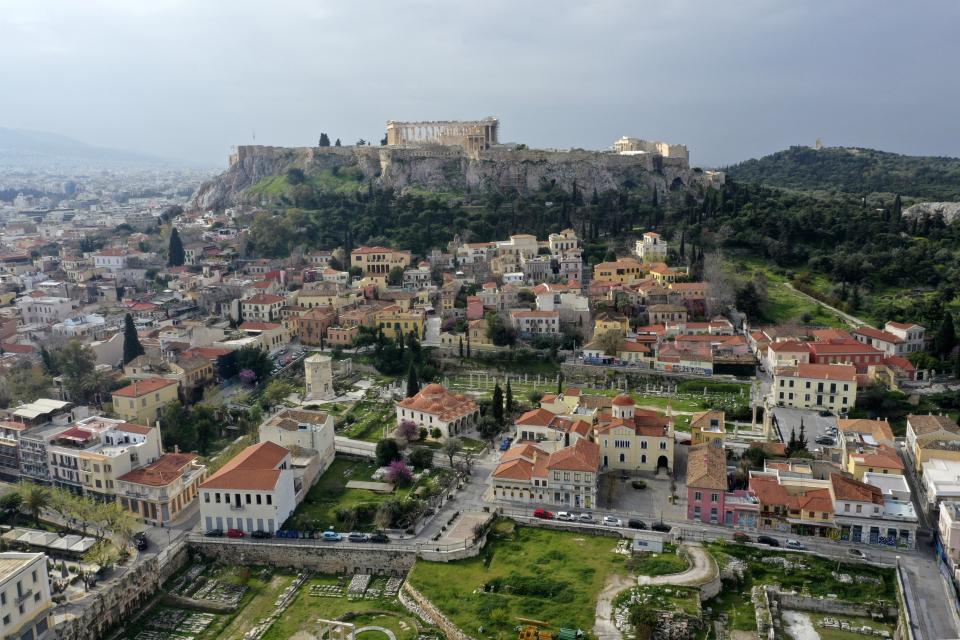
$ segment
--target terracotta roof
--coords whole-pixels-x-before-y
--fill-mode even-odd
[[[559,311],[521,310],[511,310],[511,316],[518,318],[559,318],[560,314]]]
[[[689,450],[687,468],[687,487],[711,489],[726,491],[728,487],[726,464],[726,454],[723,448],[711,443],[706,443],[692,446]]]
[[[908,372],[916,371],[915,365],[906,358],[899,356],[889,356],[882,360],[883,364],[893,367],[901,369]]]
[[[937,415],[907,415],[907,421],[915,435],[919,436],[941,430],[953,433],[960,433],[960,427],[949,416]]]
[[[612,405],[617,406],[635,406],[635,402],[633,398],[629,395],[625,394],[618,394],[612,401]]]
[[[282,471],[276,468],[290,452],[285,448],[269,441],[249,446],[228,462],[200,486],[205,489],[223,489],[268,491],[274,489]]]
[[[888,343],[899,344],[904,342],[903,339],[891,333],[867,326],[862,326],[854,330],[854,333],[862,335]]]
[[[538,408],[527,412],[520,416],[514,423],[518,425],[541,426],[548,426],[557,416],[552,412],[542,408]]]
[[[716,419],[719,423],[719,429],[722,433],[725,429],[725,415],[724,411],[714,410],[705,411],[696,413],[691,416],[690,425],[691,430],[695,427],[702,429],[711,429],[710,423],[712,419]]]
[[[847,433],[869,434],[879,441],[885,440],[890,441],[894,441],[894,435],[888,421],[862,419],[837,419],[838,427],[840,431]]]
[[[917,329],[922,329],[922,326],[914,323],[903,323],[888,321],[886,324],[894,328],[902,330]]]
[[[751,476],[750,487],[755,493],[761,504],[770,505],[781,505],[793,510],[799,510],[823,512],[833,512],[833,502],[828,489],[809,489],[804,492],[796,494],[789,493],[787,489],[781,485],[777,478],[772,476]]]
[[[550,455],[546,465],[549,470],[568,470],[575,471],[596,472],[599,465],[599,448],[597,444],[581,438],[576,441],[573,445],[559,450]]]
[[[278,323],[265,322],[259,321],[244,321],[238,328],[242,331],[266,331],[276,329],[282,327],[282,325]]]
[[[868,502],[879,505],[884,505],[884,500],[882,492],[879,488],[846,476],[834,472],[830,477],[836,499],[841,500],[864,502]]]
[[[113,395],[122,397],[133,398],[137,398],[170,386],[179,384],[176,380],[161,378],[146,378],[146,379],[135,381],[129,385],[120,389],[113,391]]]
[[[769,349],[775,352],[800,353],[809,352],[809,345],[803,342],[789,341],[782,341],[778,342],[774,342],[768,345]]]
[[[896,450],[886,445],[881,445],[872,452],[860,453],[850,453],[849,457],[857,463],[869,467],[877,467],[891,469],[903,470],[905,467]]]
[[[479,410],[478,404],[466,395],[449,393],[442,385],[434,383],[426,386],[414,396],[406,398],[398,403],[400,407],[438,416],[442,421],[447,422],[463,416],[471,415]]]
[[[144,435],[151,433],[153,427],[146,426],[129,422],[125,422],[116,426],[117,430],[129,433]]]
[[[845,364],[801,364],[795,367],[790,367],[783,370],[778,375],[789,377],[811,378],[828,380],[849,381],[856,381],[856,369],[853,365]]]
[[[24,354],[37,352],[36,346],[11,343],[0,343],[0,351],[13,354]]]
[[[811,352],[815,354],[844,355],[861,355],[865,354],[870,355],[881,354],[882,352],[873,346],[864,344],[856,341],[841,343],[811,343],[809,346]]]
[[[197,454],[187,453],[167,453],[162,456],[152,463],[144,467],[136,469],[118,477],[118,481],[150,486],[167,486],[181,476],[185,467],[189,466],[197,458]]]

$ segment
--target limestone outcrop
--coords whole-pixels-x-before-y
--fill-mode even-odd
[[[945,224],[949,225],[960,216],[960,202],[923,202],[911,206],[903,211],[903,216],[909,219],[919,219],[926,215],[930,217],[938,216],[943,218]]]
[[[265,178],[284,174],[289,168],[300,168],[308,177],[329,169],[350,167],[360,174],[364,184],[372,182],[375,186],[400,190],[412,187],[434,191],[482,192],[515,189],[522,193],[531,193],[546,184],[554,184],[569,192],[575,184],[586,195],[595,189],[600,193],[626,187],[660,191],[698,189],[722,184],[724,174],[690,169],[683,159],[644,155],[631,155],[579,150],[561,151],[533,150],[496,147],[471,154],[458,147],[426,145],[414,147],[306,147],[298,148],[242,146],[230,157],[230,166],[223,174],[201,185],[193,199],[193,206],[202,209],[219,209],[238,204],[258,204],[260,196],[247,191]]]

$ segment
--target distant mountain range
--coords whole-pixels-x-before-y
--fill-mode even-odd
[[[34,169],[38,168],[90,166],[96,168],[147,167],[163,167],[186,166],[187,162],[168,159],[130,151],[93,146],[59,134],[39,131],[12,129],[0,127],[0,167]]]
[[[863,148],[843,147],[816,148],[796,146],[761,158],[748,160],[726,168],[727,176],[739,182],[807,190],[836,190],[855,194],[888,193],[940,201],[960,201],[960,159],[947,157],[909,156]]]

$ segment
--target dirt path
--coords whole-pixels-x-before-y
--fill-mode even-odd
[[[620,592],[635,585],[633,580],[624,576],[614,574],[608,576],[603,589],[598,597],[595,616],[595,625],[593,629],[593,636],[599,640],[622,640],[622,634],[615,624],[613,618],[613,601]]]
[[[692,566],[682,573],[657,576],[639,576],[638,585],[663,585],[698,586],[708,582],[716,576],[719,570],[715,560],[702,546],[691,544],[682,545],[692,562]]]
[[[784,282],[783,285],[793,293],[834,313],[844,321],[855,328],[868,324],[861,319],[838,309],[804,292],[797,289],[789,282]]]

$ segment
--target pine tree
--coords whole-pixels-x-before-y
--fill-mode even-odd
[[[464,344],[462,336],[459,339],[459,357],[462,358],[464,357]]]
[[[131,314],[126,313],[124,320],[123,364],[125,365],[146,352],[140,342]]]
[[[787,444],[785,448],[785,456],[790,457],[797,449],[797,439],[796,434],[794,429],[791,429],[790,437]]]
[[[942,317],[941,324],[935,338],[935,349],[937,353],[941,358],[945,358],[950,355],[957,343],[956,331],[952,315],[949,311],[945,311]]]
[[[416,395],[420,390],[420,386],[416,369],[412,362],[408,371],[406,397],[411,397]]]
[[[321,147],[330,147],[330,140],[327,133],[321,133],[318,146]]]
[[[177,229],[173,226],[169,240],[168,257],[168,266],[174,267],[183,265],[185,261],[185,255],[182,242],[179,236]]]
[[[502,426],[504,422],[503,392],[498,381],[494,388],[492,398],[492,409],[493,417],[497,424]]]
[[[341,140],[338,138],[337,138],[334,144],[335,147],[341,147]]]
[[[511,413],[514,409],[514,400],[510,380],[508,379],[506,387],[506,401],[505,407],[507,413]]]

